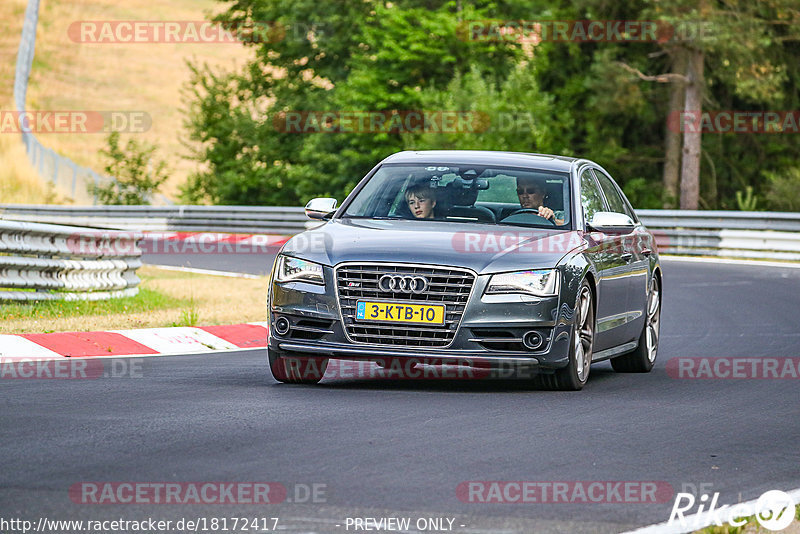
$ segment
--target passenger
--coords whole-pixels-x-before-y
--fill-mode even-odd
[[[425,184],[421,184],[410,187],[405,193],[405,198],[411,212],[415,218],[426,219],[434,219],[434,209],[436,205],[436,194],[432,188]]]
[[[564,218],[557,218],[554,210],[543,205],[545,193],[544,188],[540,180],[523,177],[517,177],[517,193],[521,207],[524,209],[538,210],[538,215],[546,219],[551,220],[558,225],[564,225]]]

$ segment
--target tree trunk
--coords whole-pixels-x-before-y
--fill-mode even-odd
[[[701,148],[701,135],[702,99],[704,83],[703,76],[703,70],[704,54],[702,50],[688,50],[688,56],[687,75],[688,81],[686,88],[684,111],[684,117],[680,122],[683,133],[683,143],[680,190],[680,209],[698,210],[699,194],[699,179]]]
[[[679,118],[684,106],[685,94],[685,84],[677,81],[670,84],[670,97],[668,107],[668,121],[665,130],[665,158],[663,172],[663,183],[662,206],[666,209],[671,209],[676,207],[679,197],[679,183],[681,160],[681,130],[679,126]],[[672,72],[682,74],[686,72],[687,65],[686,48],[678,47],[673,50]]]

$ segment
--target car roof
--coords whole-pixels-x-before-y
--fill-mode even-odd
[[[431,150],[429,151],[405,151],[394,154],[384,159],[382,163],[444,164],[479,165],[491,165],[521,167],[528,167],[545,170],[568,172],[572,166],[579,158],[554,155],[514,152],[466,150]]]

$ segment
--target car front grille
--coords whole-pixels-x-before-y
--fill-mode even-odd
[[[345,264],[336,269],[336,279],[339,301],[345,332],[353,342],[400,346],[444,347],[452,342],[461,319],[476,276],[469,271],[459,269],[414,265],[392,264]],[[444,304],[446,308],[445,325],[436,325],[385,323],[359,321],[355,319],[357,301],[365,299],[382,301]],[[379,278],[386,274],[420,275],[428,278],[429,286],[422,294],[385,292],[378,287]]]

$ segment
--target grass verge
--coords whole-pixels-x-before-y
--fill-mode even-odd
[[[267,277],[256,279],[233,278],[165,270],[146,266],[137,271],[142,281],[139,294],[133,297],[93,302],[46,302],[34,304],[0,304],[0,334],[40,333],[70,331],[90,331],[181,326],[198,326],[265,321]]]

